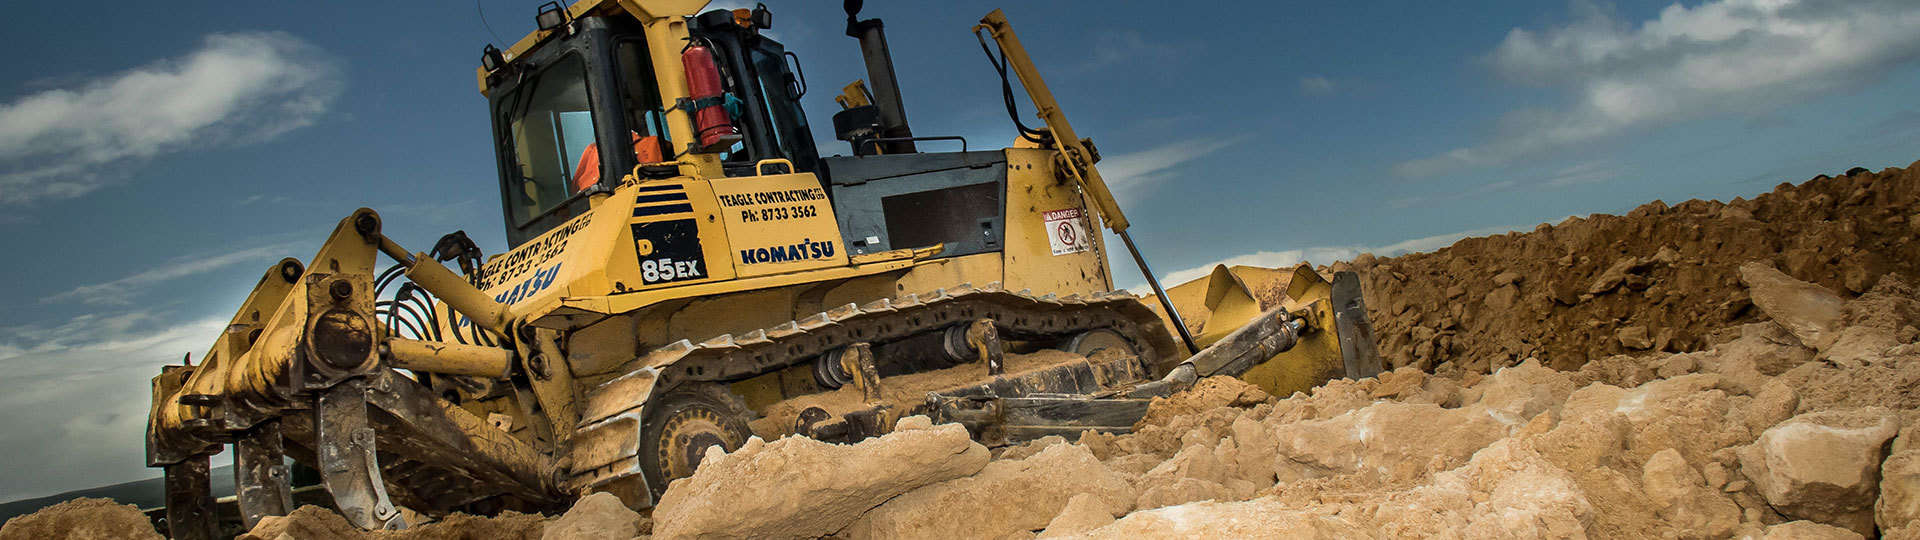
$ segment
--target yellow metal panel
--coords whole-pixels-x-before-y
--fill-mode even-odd
[[[632,190],[635,203],[626,211],[629,224],[619,252],[613,256],[624,263],[618,270],[608,269],[616,283],[609,289],[600,291],[578,291],[577,296],[687,285],[694,283],[731,279],[736,275],[728,252],[729,236],[720,220],[720,210],[708,183],[701,181],[668,181],[646,183],[623,187],[622,192]]]
[[[626,216],[633,204],[633,192],[624,190],[602,200],[592,209],[501,255],[489,259],[483,267],[481,289],[498,302],[509,305],[510,317],[518,317],[534,311],[541,311],[566,296],[603,294],[612,286],[606,275],[606,267],[615,243],[627,226]],[[569,289],[582,289],[577,294]]]
[[[1079,189],[1056,174],[1053,163],[1054,152],[1035,149],[1007,149],[1007,190],[1004,251],[1005,285],[1010,290],[1030,289],[1037,294],[1053,293],[1061,296],[1111,290],[1111,275],[1106,263],[1104,244],[1099,232],[1100,222]],[[1056,254],[1055,241],[1048,236],[1060,234],[1061,220],[1048,221],[1048,212],[1077,214],[1082,226],[1075,230],[1087,233],[1073,238],[1079,250]]]
[[[669,314],[667,335],[699,341],[725,334],[743,333],[757,329],[770,328],[795,319],[794,302],[797,287],[779,287],[721,295],[711,295],[695,298],[684,307]]]
[[[903,259],[857,266],[834,267],[804,272],[743,278],[727,281],[702,283],[674,288],[659,289],[598,297],[574,297],[562,299],[561,303],[531,314],[529,318],[537,318],[552,310],[569,308],[608,314],[629,312],[672,299],[701,297],[800,284],[838,280],[893,271],[913,266],[916,261]]]
[[[906,293],[918,293],[965,283],[981,286],[1003,279],[1003,268],[1000,253],[983,253],[978,254],[933,260],[916,266],[897,279],[894,288],[894,296]]]
[[[730,254],[737,274],[742,277],[759,276],[846,265],[847,260],[831,205],[817,178],[808,173],[717,179],[710,181],[718,202],[730,242]]]
[[[819,289],[817,293],[802,296],[804,301],[795,308],[797,312],[810,314],[825,311],[831,308],[851,303],[858,304],[897,296],[902,289],[897,284],[899,276],[889,275],[878,275],[852,279]]]
[[[604,373],[625,362],[633,359],[637,354],[638,340],[636,334],[635,321],[627,317],[615,317],[576,330],[567,334],[568,345],[566,359],[578,381],[587,376]]]

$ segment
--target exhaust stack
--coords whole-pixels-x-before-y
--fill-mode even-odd
[[[857,16],[863,4],[863,0],[845,0],[844,7],[848,15],[847,36],[859,39],[880,127],[879,138],[900,139],[912,137],[885,35],[882,21],[878,18],[861,20]],[[885,154],[912,153],[917,151],[913,142],[908,141],[880,143]]]

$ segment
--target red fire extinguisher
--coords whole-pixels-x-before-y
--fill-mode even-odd
[[[724,94],[719,73],[711,48],[697,43],[686,48],[682,53],[682,59],[690,89],[691,107],[700,148],[704,151],[715,151],[723,149],[742,138],[732,123],[724,106]]]

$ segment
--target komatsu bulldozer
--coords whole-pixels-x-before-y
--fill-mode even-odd
[[[410,251],[382,233],[383,216],[364,208],[343,219],[313,258],[283,260],[269,269],[200,362],[164,367],[154,381],[146,461],[165,470],[167,529],[177,539],[216,536],[218,512],[209,488],[209,457],[232,447],[235,463],[234,517],[246,527],[294,506],[288,461],[317,472],[323,502],[366,529],[405,527],[404,515],[558,510],[586,492],[611,492],[635,509],[649,508],[673,480],[689,476],[712,447],[733,451],[751,437],[805,436],[852,442],[885,433],[905,414],[964,424],[984,444],[1003,445],[1052,434],[1127,431],[1151,401],[1212,375],[1237,375],[1280,395],[1379,370],[1356,278],[1299,267],[1284,281],[1284,296],[1263,301],[1224,267],[1202,282],[1163,292],[1127,233],[1129,224],[1100,176],[1094,143],[1075,134],[1006,19],[997,9],[974,26],[1021,138],[1010,149],[974,150],[958,137],[925,136],[910,129],[880,20],[858,18],[859,2],[847,2],[847,34],[858,40],[869,78],[843,87],[831,126],[852,155],[821,157],[800,100],[809,92],[796,56],[766,34],[774,19],[768,8],[703,11],[705,0],[583,0],[539,9],[537,30],[505,50],[485,46],[477,77],[492,123],[508,252],[487,256],[463,233],[448,234],[426,252]],[[1115,289],[1102,227],[1117,234],[1154,291],[1152,302]],[[1029,128],[1019,120],[1011,70],[1044,125]]]

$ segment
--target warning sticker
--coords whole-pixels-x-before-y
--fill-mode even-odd
[[[1077,208],[1069,208],[1043,212],[1043,219],[1053,256],[1089,251],[1093,240],[1081,210]]]

